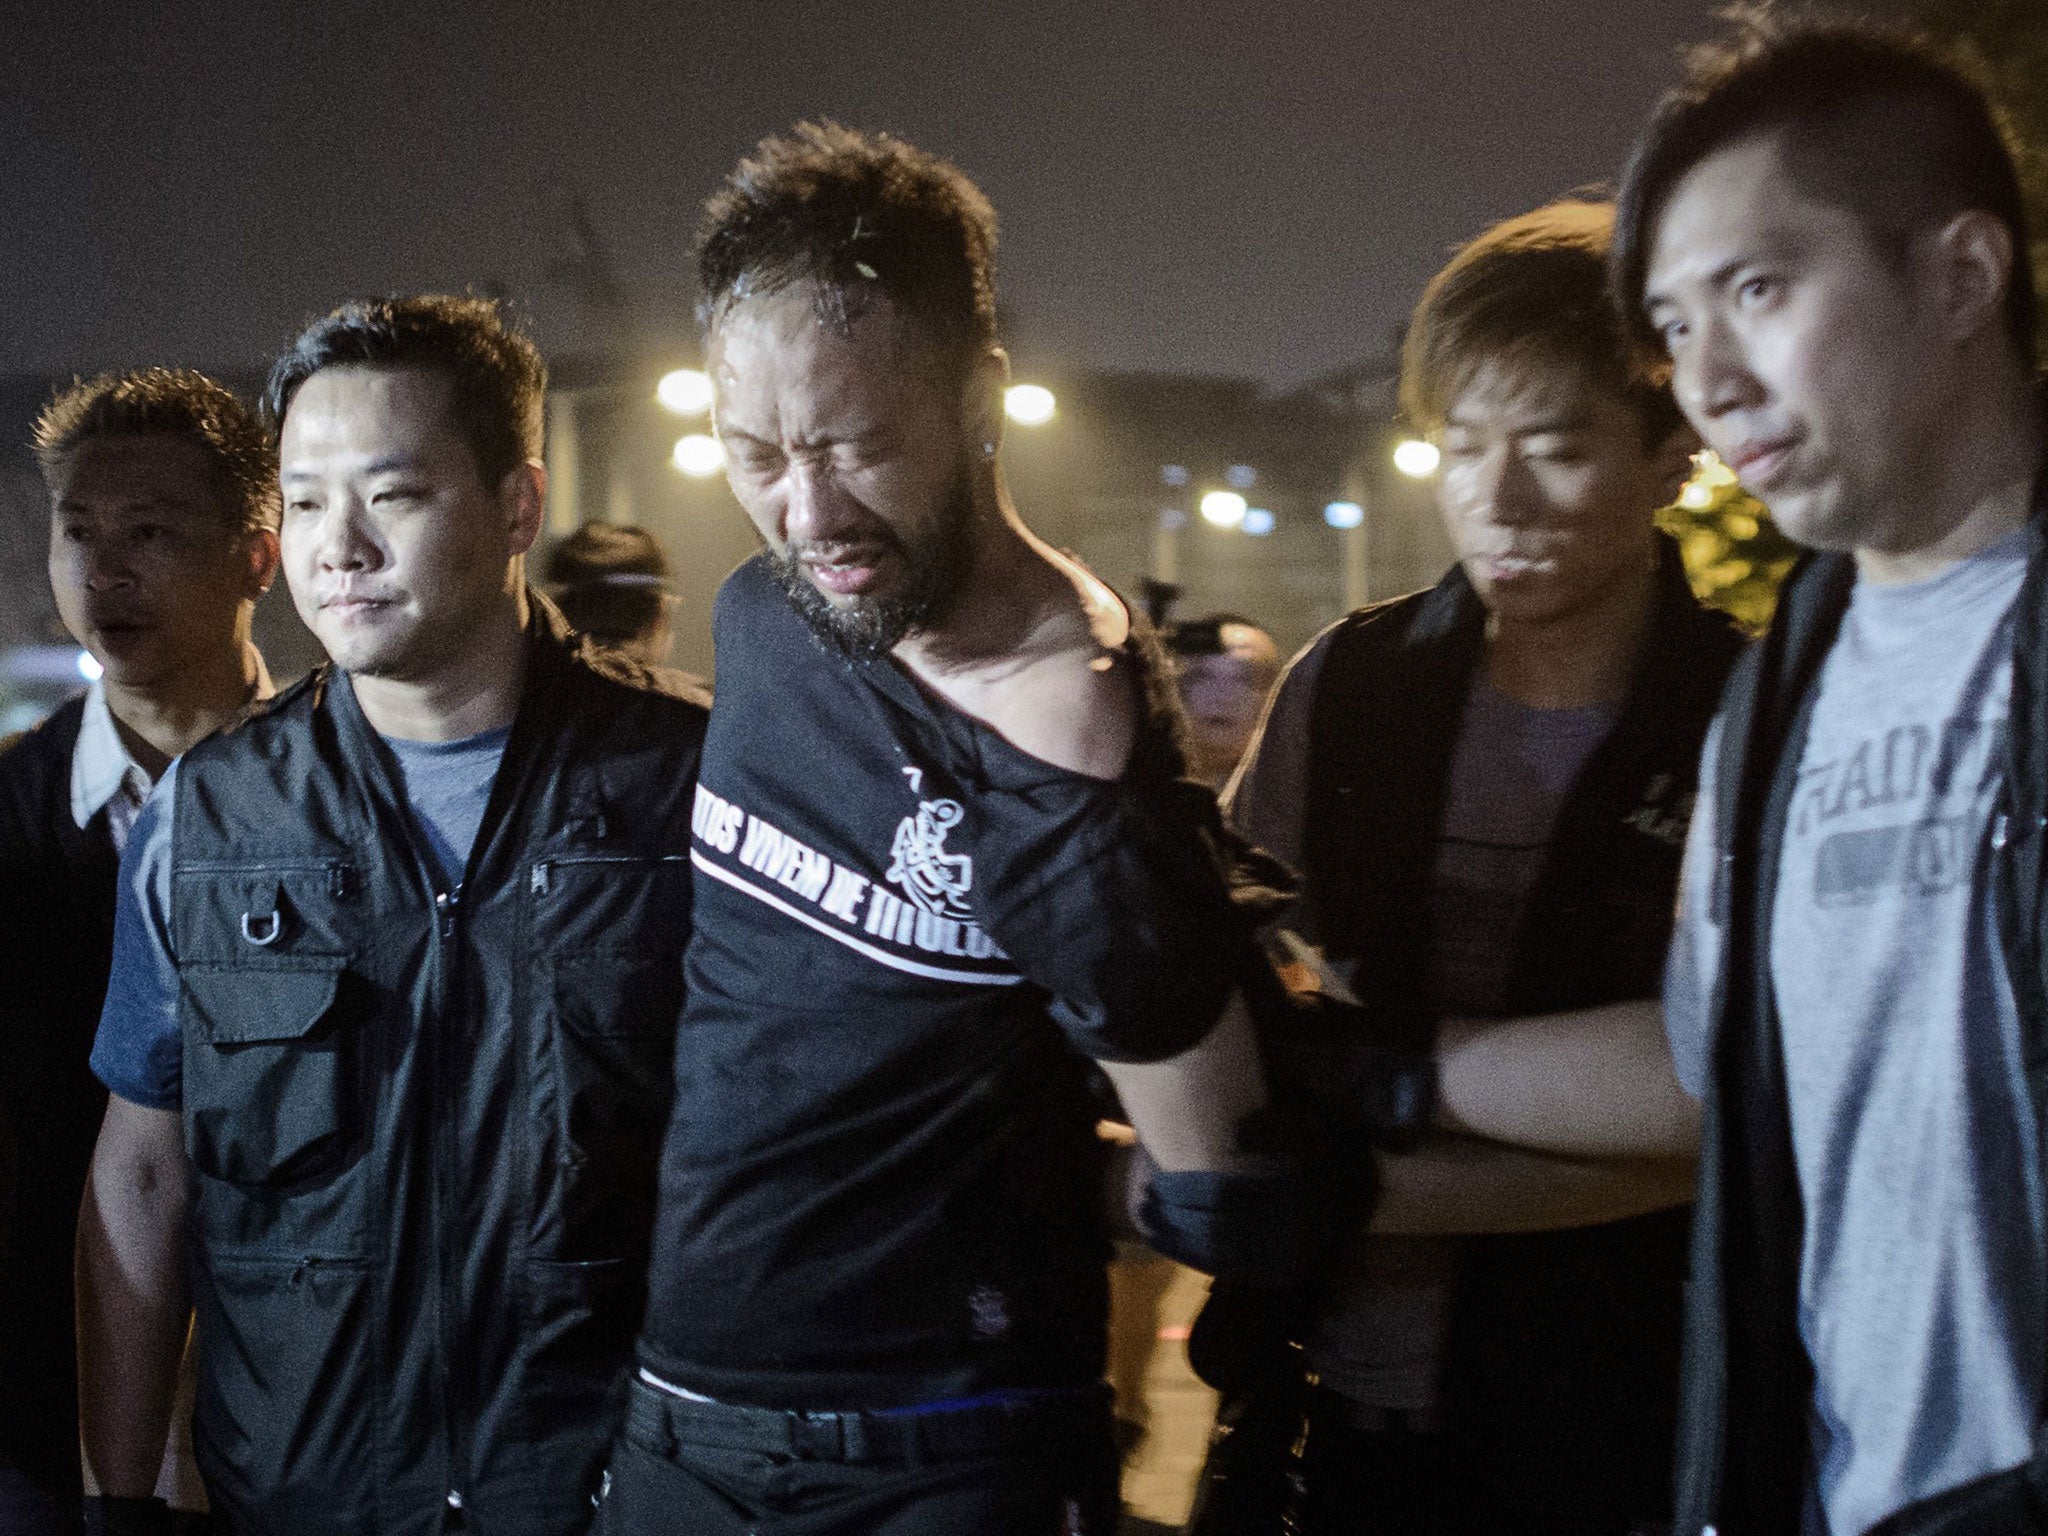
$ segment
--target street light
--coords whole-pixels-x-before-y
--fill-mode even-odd
[[[678,416],[693,416],[708,411],[712,402],[712,386],[708,375],[697,369],[678,369],[665,374],[657,383],[657,399],[664,408]]]
[[[1233,528],[1242,525],[1249,506],[1244,496],[1234,491],[1213,490],[1204,494],[1199,503],[1199,510],[1205,521],[1218,528]]]
[[[1351,501],[1332,501],[1323,509],[1323,518],[1327,525],[1334,529],[1342,530],[1356,528],[1364,523],[1364,509],[1361,504]]]
[[[1399,472],[1411,478],[1425,479],[1436,473],[1442,456],[1436,445],[1421,439],[1409,438],[1398,443],[1393,452],[1393,464]]]
[[[722,446],[716,438],[705,434],[690,434],[679,439],[675,445],[672,456],[673,463],[680,472],[692,478],[708,478],[719,474],[724,466],[725,458]]]
[[[1245,513],[1242,520],[1242,529],[1245,534],[1255,537],[1262,537],[1272,534],[1276,525],[1275,515],[1269,508],[1251,507]]]
[[[1021,425],[1032,426],[1043,424],[1052,418],[1056,409],[1056,398],[1050,390],[1036,384],[1020,384],[1009,387],[1005,392],[1005,412],[1011,420]]]

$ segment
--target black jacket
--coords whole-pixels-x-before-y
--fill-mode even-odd
[[[576,647],[552,607],[536,601],[524,693],[463,882],[442,892],[389,750],[364,718],[345,675],[325,669],[184,757],[176,781],[170,928],[181,984],[184,1129],[195,1176],[191,1258],[200,1368],[194,1444],[217,1516],[230,1530],[300,1536],[437,1531],[562,1533],[582,1529],[613,1429],[640,1307],[689,920],[688,822],[706,711]]]
[[[1666,1507],[1687,1212],[1678,1210],[1582,1229],[1466,1238],[1446,1360],[1445,1409],[1462,1454],[1483,1465],[1489,1509],[1523,1529],[1619,1530]],[[1455,569],[1433,590],[1351,615],[1329,640],[1313,703],[1304,864],[1325,950],[1334,960],[1355,962],[1356,989],[1373,1016],[1398,1033],[1436,1014],[1429,973],[1429,893],[1465,699],[1483,652],[1486,612],[1462,571]],[[1659,991],[1701,742],[1742,640],[1726,619],[1692,597],[1674,547],[1662,540],[1654,613],[1617,723],[1584,764],[1560,810],[1545,864],[1528,896],[1503,1002],[1503,1017],[1517,1017],[1655,997]]]
[[[88,1066],[110,964],[117,861],[104,808],[82,829],[71,819],[71,763],[82,721],[82,700],[73,700],[0,755],[0,927],[7,957],[0,965],[0,1459],[13,1461],[60,1498],[76,1499],[79,1483],[72,1269],[78,1207],[107,1096]]]
[[[1796,1324],[1804,1218],[1793,1155],[1781,1036],[1769,974],[1770,895],[1818,676],[1848,605],[1856,574],[1850,556],[1810,556],[1791,574],[1770,635],[1730,678],[1716,768],[1714,901],[1728,944],[1715,994],[1713,1065],[1706,1111],[1686,1335],[1677,1531],[1687,1536],[1713,1526],[1725,1536],[1791,1536],[1799,1530],[1808,1448],[1812,1372]],[[2004,779],[1993,817],[1991,887],[2036,1099],[2048,1068],[2048,900],[2048,543],[2044,543],[2044,491],[2037,490],[2026,572],[2015,606],[2013,675]],[[1886,1536],[2048,1532],[2048,1422],[2042,1423],[2032,1463],[1984,1478],[1900,1511],[1876,1528]]]

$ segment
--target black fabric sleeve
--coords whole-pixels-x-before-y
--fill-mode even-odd
[[[979,905],[982,924],[1028,979],[1052,995],[1051,1015],[1080,1051],[1099,1061],[1142,1062],[1164,1059],[1192,1047],[1211,1029],[1248,964],[1259,963],[1252,936],[1255,925],[1283,900],[1292,882],[1284,869],[1225,831],[1212,792],[1198,783],[1176,780],[1042,787],[1033,806],[1008,829],[993,829],[979,841],[977,885],[987,896]]]

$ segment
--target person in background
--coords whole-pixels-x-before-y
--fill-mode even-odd
[[[1245,618],[1226,613],[1174,623],[1165,638],[1177,662],[1176,683],[1189,728],[1189,769],[1193,775],[1220,792],[1236,769],[1254,735],[1267,696],[1280,674],[1280,656],[1271,635]]]
[[[1674,1078],[1657,999],[1700,743],[1741,640],[1729,622],[1699,605],[1654,515],[1680,490],[1694,442],[1662,380],[1639,364],[1613,316],[1606,276],[1611,210],[1570,200],[1505,221],[1466,245],[1430,283],[1413,313],[1402,358],[1403,409],[1443,450],[1435,496],[1460,561],[1434,589],[1352,613],[1291,662],[1234,788],[1229,811],[1241,831],[1304,872],[1305,889],[1285,925],[1302,943],[1303,984],[1355,995],[1365,1010],[1358,1047],[1384,1053],[1391,1115],[1376,1156],[1382,1201],[1371,1223],[1335,1245],[1326,1282],[1293,1327],[1319,1383],[1308,1399],[1303,1529],[1312,1533],[1496,1533],[1618,1536],[1667,1512],[1684,1242],[1698,1114]]]
[[[5,1243],[0,1245],[0,1458],[35,1485],[42,1515],[0,1501],[0,1529],[48,1530],[58,1508],[75,1521],[80,1495],[73,1275],[77,1212],[106,1098],[88,1063],[111,963],[118,858],[149,791],[173,759],[272,690],[263,660],[251,640],[252,610],[278,570],[276,457],[261,421],[227,388],[195,371],[154,368],[75,383],[44,408],[33,443],[49,498],[49,576],[60,619],[99,668],[92,686],[0,755],[0,925],[7,938],[0,989],[0,1118],[6,1129]],[[156,1487],[186,1507],[204,1509],[204,1497],[176,1443]]]
[[[658,541],[643,528],[595,520],[583,525],[552,547],[545,568],[545,587],[573,629],[609,648],[649,666],[666,666],[674,647],[672,619],[678,600],[669,589],[669,565]]]
[[[648,673],[582,645],[523,574],[542,516],[542,358],[486,301],[427,296],[350,304],[311,325],[273,369],[266,402],[278,433],[284,565],[296,607],[333,662],[178,760],[136,822],[120,869],[112,971],[91,1064],[111,1091],[79,1222],[80,1367],[84,1448],[108,1531],[161,1529],[150,1495],[187,1309],[196,1305],[194,1444],[218,1528],[232,1536],[397,1536],[461,1530],[492,1536],[562,1536],[588,1525],[638,1323],[689,926],[688,827],[704,700],[665,693]]]
[[[1789,536],[1814,552],[1787,582],[1770,635],[1734,677],[1706,753],[1665,1007],[1682,1080],[1705,1100],[1705,1135],[1687,1332],[1677,1531],[1766,1536],[1811,1532],[1983,1536],[2040,1528],[2048,1473],[2048,1183],[2041,1118],[2048,993],[2044,988],[2044,829],[2048,829],[2047,437],[2037,370],[2036,296],[2021,185],[1997,109],[1974,79],[1928,45],[1893,30],[1791,16],[1753,16],[1692,60],[1641,136],[1620,191],[1615,290],[1643,346],[1669,360],[1678,399],[1697,429]]]

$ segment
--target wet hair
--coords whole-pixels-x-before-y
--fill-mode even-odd
[[[596,520],[583,525],[556,544],[548,557],[545,576],[552,597],[575,629],[606,645],[620,645],[646,638],[662,620],[668,586],[669,565],[657,540],[642,528]]]
[[[1815,10],[1787,11],[1758,8],[1739,12],[1731,36],[1689,52],[1682,81],[1663,98],[1631,155],[1620,189],[1613,254],[1614,288],[1633,338],[1645,348],[1662,349],[1641,308],[1656,224],[1673,189],[1696,165],[1738,141],[1770,134],[1783,152],[1788,175],[1805,195],[1854,215],[1880,248],[1901,257],[1914,236],[1968,209],[1988,212],[2007,226],[2016,254],[2006,294],[2005,327],[2019,358],[2031,365],[2035,354],[2036,292],[2028,255],[2028,228],[2012,142],[1989,91],[1962,60],[1908,29]]]
[[[105,374],[61,390],[41,412],[34,427],[33,449],[46,486],[52,488],[74,452],[88,440],[113,437],[161,436],[193,443],[211,458],[228,519],[245,535],[278,528],[280,516],[277,464],[273,443],[257,414],[226,386],[194,370],[154,367],[133,372]]]
[[[804,284],[812,286],[821,318],[845,327],[879,294],[928,331],[963,377],[975,358],[996,345],[995,264],[997,233],[995,213],[985,196],[954,164],[886,134],[860,132],[829,122],[804,122],[760,142],[704,205],[697,247],[701,323],[708,331],[734,302]]]
[[[1648,445],[1661,443],[1683,420],[1660,367],[1629,343],[1610,295],[1607,266],[1614,210],[1605,203],[1564,199],[1497,224],[1461,248],[1427,286],[1410,319],[1401,359],[1400,395],[1403,412],[1420,430],[1436,431],[1477,373],[1490,365],[1524,363],[1576,370],[1591,386],[1613,393],[1637,411]]]
[[[532,342],[505,322],[494,300],[436,295],[351,301],[310,325],[272,367],[264,402],[274,431],[280,430],[296,392],[312,375],[329,368],[355,366],[384,370],[418,370],[439,374],[451,381],[451,414],[471,446],[484,486],[491,489],[520,464],[541,458],[547,367]]]

